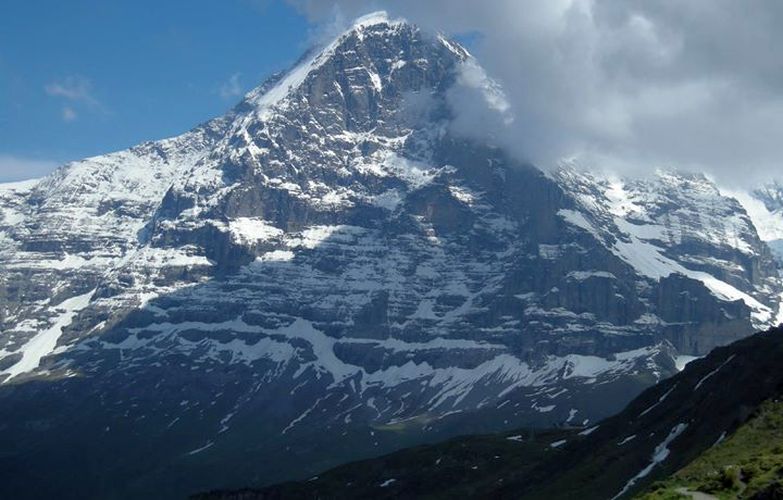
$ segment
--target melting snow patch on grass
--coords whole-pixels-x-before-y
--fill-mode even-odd
[[[579,433],[580,436],[588,436],[597,430],[600,427],[597,425],[592,427],[591,427],[584,430]]]
[[[626,493],[641,479],[645,477],[659,464],[666,460],[670,453],[668,446],[678,437],[684,432],[688,425],[681,423],[671,429],[669,434],[655,449],[651,458],[650,464],[628,481],[622,490],[618,494],[614,496],[612,500],[619,498]]]

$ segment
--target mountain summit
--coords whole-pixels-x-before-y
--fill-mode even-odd
[[[723,196],[707,178],[663,172],[645,181],[604,179],[570,166],[552,174],[519,162],[496,147],[457,135],[451,126],[458,104],[450,93],[470,70],[477,97],[497,106],[497,89],[461,45],[379,13],[360,19],[340,36],[250,93],[232,111],[181,136],[66,165],[42,181],[0,187],[0,440],[0,493],[43,497],[68,491],[75,497],[174,496],[205,489],[256,485],[305,477],[341,462],[460,433],[530,426],[585,425],[615,412],[646,387],[677,371],[678,364],[780,320],[781,285],[777,265],[739,202]],[[78,479],[86,470],[104,479],[92,483]]]

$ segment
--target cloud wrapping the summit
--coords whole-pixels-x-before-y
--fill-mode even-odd
[[[523,157],[543,167],[555,165],[561,157],[579,157],[596,165],[638,173],[657,167],[704,169],[723,179],[753,182],[777,172],[783,139],[783,68],[776,48],[783,45],[783,3],[773,0],[688,0],[495,0],[489,3],[472,0],[404,0],[367,2],[356,0],[291,0],[315,22],[326,24],[337,18],[348,19],[379,7],[427,28],[453,35],[478,33],[477,42],[470,48],[488,74],[502,84],[513,120],[497,120],[491,135]],[[460,107],[461,130],[472,121],[486,125],[486,120],[472,104]],[[474,133],[485,133],[484,127],[476,127]]]

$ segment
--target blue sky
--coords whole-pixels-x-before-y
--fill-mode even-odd
[[[240,99],[242,93],[261,83],[265,77],[292,64],[309,45],[311,28],[306,19],[283,0],[187,0],[170,1],[148,0],[120,1],[92,0],[3,0],[0,4],[0,182],[41,175],[58,163],[128,147],[140,142],[178,134],[207,119],[222,114]]]

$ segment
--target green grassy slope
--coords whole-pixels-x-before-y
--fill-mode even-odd
[[[783,498],[783,401],[768,401],[760,407],[752,419],[724,441],[714,446],[668,479],[654,484],[647,493],[638,497],[644,500],[664,500],[683,496],[682,491],[707,493],[721,499],[740,499]]]

